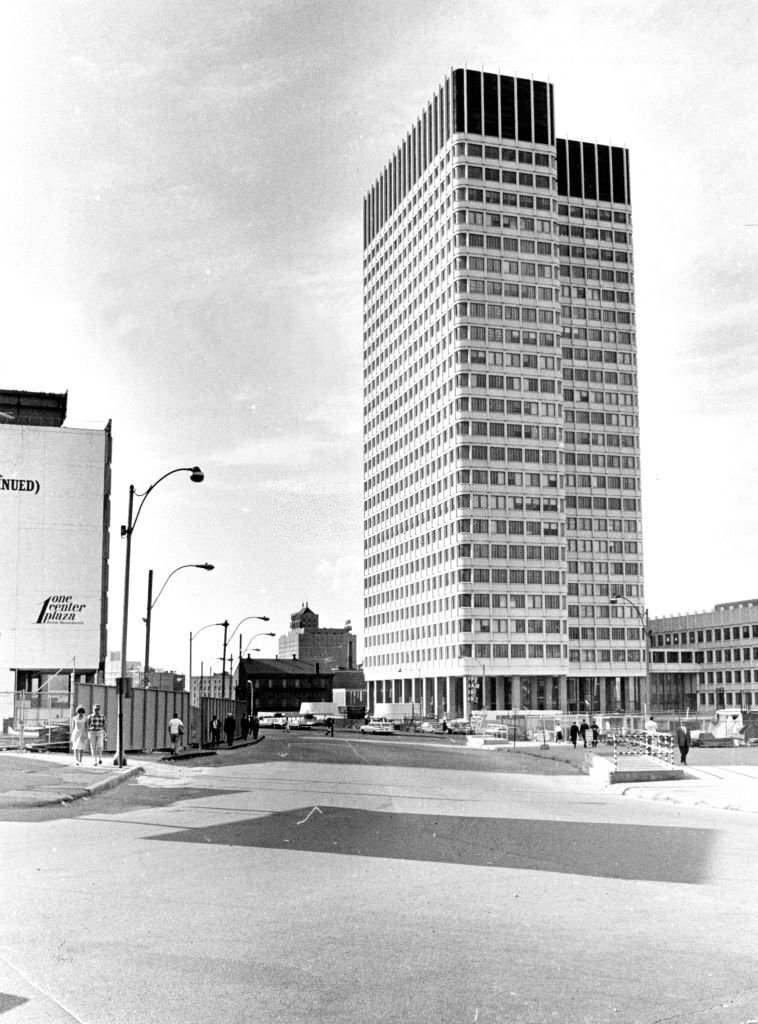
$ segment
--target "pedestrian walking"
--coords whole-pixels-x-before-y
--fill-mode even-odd
[[[579,728],[576,722],[573,722],[570,727],[569,733],[571,742],[575,749],[577,745],[577,741],[579,734]]]
[[[231,747],[233,744],[236,728],[236,722],[233,714],[230,712],[225,718],[223,727],[228,746]]]
[[[168,723],[168,731],[172,751],[175,756],[182,747],[182,739],[184,731],[184,725],[175,708],[173,716]]]
[[[579,733],[582,739],[584,748],[588,747],[587,746],[587,735],[589,728],[588,723],[584,719],[579,727]]]
[[[106,732],[106,718],[101,712],[101,706],[94,703],[91,714],[87,718],[87,731],[90,750],[94,765],[101,765]]]
[[[646,746],[648,754],[652,754],[657,737],[657,724],[651,715],[645,724],[646,742]]]
[[[71,746],[75,756],[75,764],[78,766],[82,764],[84,751],[88,748],[88,735],[86,709],[81,705],[76,708],[75,714],[71,721],[70,732],[70,736]]]
[[[556,723],[555,728],[555,743],[562,742],[564,738],[563,729],[561,723]]]
[[[253,712],[251,719],[251,729],[254,741],[257,741],[258,736],[260,728],[260,722],[257,713]]]
[[[325,721],[326,729],[326,734],[332,737],[334,736],[334,719],[328,716]]]
[[[676,731],[676,740],[680,755],[680,763],[686,766],[688,753],[690,746],[690,733],[685,723],[680,722]]]
[[[240,730],[241,738],[244,742],[247,738],[248,734],[250,730],[250,719],[246,711],[241,717],[240,722]]]
[[[210,725],[210,742],[212,747],[216,747],[220,744],[221,728],[221,723],[218,717],[214,715],[211,720]]]
[[[593,749],[598,746],[599,736],[599,727],[596,721],[591,722],[592,744]]]

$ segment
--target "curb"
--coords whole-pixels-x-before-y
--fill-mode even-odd
[[[638,788],[638,784],[624,785],[619,795],[628,798],[658,802],[669,803],[677,806],[702,808],[716,811],[735,812],[742,814],[758,814],[758,807],[748,806],[732,796],[709,796],[701,790],[693,789],[686,797],[681,793]]]
[[[217,755],[217,750],[210,750],[190,751],[185,753],[173,754],[169,754],[164,756],[159,759],[159,763],[173,763],[178,761],[209,757],[213,757]]]
[[[233,750],[240,749],[259,744],[265,739],[264,735],[255,740],[252,739],[236,742],[230,747],[225,744],[214,747],[203,746],[199,749],[188,749],[178,754],[167,754],[159,759],[160,762],[172,762],[191,759],[216,756],[220,752],[227,752]]]
[[[119,775],[110,775],[86,788],[90,794],[94,794],[114,788],[125,781],[143,774],[145,770],[143,765],[137,765],[127,769],[119,770]]]
[[[0,809],[7,810],[23,809],[64,805],[95,795],[113,788],[128,780],[144,773],[144,767],[141,765],[121,770],[120,774],[111,774],[89,785],[76,790],[47,795],[40,795],[40,791],[28,790],[28,799],[22,798],[27,794],[23,791],[19,791],[19,800],[4,800],[0,794]]]

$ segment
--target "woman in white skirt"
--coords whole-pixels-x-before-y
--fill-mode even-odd
[[[76,765],[81,765],[84,751],[87,748],[88,736],[86,711],[83,706],[78,706],[75,714],[71,721],[70,736],[71,746],[74,752]]]

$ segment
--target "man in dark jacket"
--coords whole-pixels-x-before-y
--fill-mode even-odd
[[[583,720],[579,728],[579,732],[583,741],[583,745],[586,749],[587,745],[587,734],[589,727],[587,721]]]
[[[680,764],[686,765],[687,756],[690,746],[690,735],[687,726],[681,721],[676,729],[676,740],[680,755]]]
[[[231,747],[233,744],[236,727],[236,722],[233,714],[230,712],[225,718],[223,726],[227,741],[228,746]]]
[[[574,723],[571,724],[569,732],[570,737],[573,747],[576,747],[577,743],[577,739],[579,734],[579,729],[575,721]]]

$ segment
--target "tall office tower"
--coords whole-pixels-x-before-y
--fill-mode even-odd
[[[416,702],[425,714],[456,717],[475,709],[556,709],[573,714],[644,710],[646,667],[629,167],[627,152],[617,147],[556,139],[551,84],[458,68],[439,87],[366,195],[364,203],[364,665],[370,702]]]

